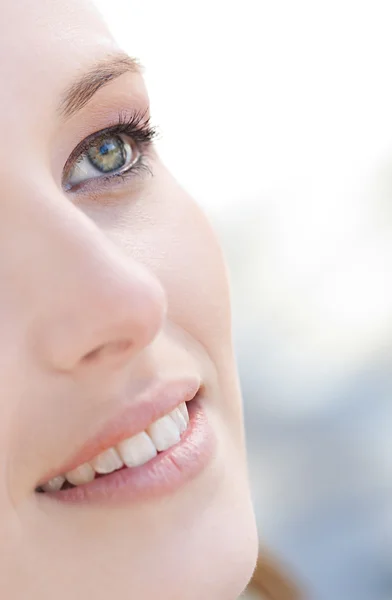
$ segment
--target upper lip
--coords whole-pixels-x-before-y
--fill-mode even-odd
[[[180,379],[165,381],[156,380],[151,382],[149,386],[132,398],[126,397],[119,410],[94,436],[86,441],[63,465],[48,473],[41,480],[38,485],[42,485],[56,475],[63,474],[72,470],[84,463],[88,462],[103,451],[132,436],[144,430],[151,424],[158,419],[169,413],[184,402],[192,400],[198,393],[201,383],[199,377],[188,377]]]

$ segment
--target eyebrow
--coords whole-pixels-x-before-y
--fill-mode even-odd
[[[137,59],[131,57],[124,53],[117,54],[108,56],[101,60],[91,67],[75,80],[65,91],[62,96],[59,107],[59,113],[64,118],[69,118],[83,108],[97,92],[100,89],[127,72],[135,73],[139,73],[143,70]]]

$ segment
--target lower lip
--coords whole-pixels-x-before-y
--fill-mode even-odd
[[[199,400],[195,399],[188,406],[190,420],[187,429],[182,436],[180,442],[139,467],[125,468],[95,479],[91,482],[72,488],[53,493],[39,494],[44,499],[52,499],[63,502],[76,504],[83,503],[98,503],[140,501],[154,498],[173,493],[178,489],[197,476],[207,465],[213,457],[216,439]]]

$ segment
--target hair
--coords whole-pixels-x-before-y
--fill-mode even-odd
[[[292,579],[286,572],[269,553],[265,551],[261,551],[258,556],[257,564],[251,581],[249,585],[249,590],[260,595],[260,600],[304,600],[304,596],[300,592],[297,586]]]

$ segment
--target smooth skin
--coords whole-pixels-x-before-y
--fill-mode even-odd
[[[93,5],[84,0],[0,0],[0,80],[0,181],[1,185],[0,252],[0,317],[1,321],[0,378],[2,387],[0,430],[0,597],[9,600],[90,599],[235,600],[247,584],[256,562],[257,538],[247,476],[241,400],[231,338],[231,319],[227,274],[219,245],[200,209],[172,177],[151,149],[147,171],[119,184],[100,186],[97,178],[86,191],[65,191],[62,182],[63,167],[74,148],[87,136],[107,127],[121,110],[147,112],[149,99],[140,72],[129,72],[107,84],[72,118],[64,118],[58,108],[65,90],[90,66],[120,51]],[[124,391],[131,395],[146,380],[184,376],[191,373],[200,376],[207,396],[207,416],[217,438],[215,454],[201,474],[171,494],[130,504],[78,506],[43,499],[35,490],[38,483],[56,464],[60,464],[117,409],[117,399]]]

